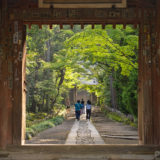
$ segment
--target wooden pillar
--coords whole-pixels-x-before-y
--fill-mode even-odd
[[[16,145],[20,145],[24,142],[25,136],[25,109],[26,98],[25,93],[26,89],[25,88],[25,64],[26,52],[25,45],[26,33],[25,35],[26,30],[21,21],[15,20],[14,20],[13,24],[14,32],[13,36],[14,50],[14,57],[13,66],[14,70],[13,83],[13,100],[14,98],[13,105],[13,144]]]
[[[12,61],[12,30],[10,26],[11,25],[8,19],[7,6],[7,1],[1,1],[1,10],[0,29],[0,98],[1,96],[0,105],[0,148],[4,148],[8,145],[6,144],[12,144],[12,101],[13,103],[12,91],[13,87],[12,82],[13,78]]]
[[[156,14],[155,27],[153,27],[154,32],[155,32],[152,39],[152,89],[153,107],[153,143],[156,144],[160,145],[160,1],[158,0],[157,1],[156,8],[157,6]]]
[[[152,54],[153,50],[152,46],[154,42],[153,43],[152,39],[154,32],[153,26],[154,26],[151,20],[145,17],[144,18],[141,24],[140,23],[140,27],[139,52],[139,85],[138,90],[139,94],[138,101],[138,108],[139,116],[138,114],[139,122],[139,132],[140,144],[154,144],[153,139],[154,138],[153,127],[154,123],[153,118],[153,103],[152,84]],[[146,11],[143,10],[142,13],[144,16]]]
[[[139,28],[139,48],[138,63],[138,127],[139,139],[139,143],[142,144],[143,142],[143,129],[144,131],[143,126],[143,112],[142,114],[143,110],[143,89],[142,84],[143,86],[142,72],[141,72],[143,68],[142,62],[143,58],[142,53],[142,41],[143,29],[143,25],[141,24]]]
[[[138,102],[139,110],[139,131],[140,143],[142,144],[149,145],[147,144],[156,145],[160,145],[160,91],[160,9],[160,1],[157,1],[157,11],[153,12],[153,15],[152,19],[148,19],[144,18],[145,19],[140,25],[140,41],[139,62],[139,98]],[[154,15],[155,15],[157,16],[155,18]]]
[[[1,96],[0,105],[0,148],[5,148],[8,144],[21,145],[25,138],[25,110],[26,112],[25,105],[26,100],[25,71],[25,65],[26,61],[25,60],[26,56],[25,43],[25,28],[21,22],[15,21],[5,25],[5,30],[1,30],[0,49],[0,98]],[[15,28],[18,27],[17,29]]]

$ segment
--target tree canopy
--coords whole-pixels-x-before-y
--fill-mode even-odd
[[[72,31],[69,26],[65,26],[63,30],[59,30],[59,26],[55,26],[51,31],[46,25],[40,31],[37,26],[33,26],[32,29],[27,31],[27,78],[28,83],[27,106],[27,110],[32,112],[41,111],[46,111],[48,112],[53,111],[62,104],[65,104],[65,99],[68,95],[70,91],[75,85],[86,90],[91,93],[94,92],[98,98],[97,105],[107,105],[118,108],[125,113],[129,113],[137,117],[137,72],[138,66],[137,62],[138,44],[138,32],[131,26],[127,26],[125,30],[119,24],[115,30],[109,25],[103,30],[100,25],[95,25],[95,29],[91,29],[90,24],[81,31],[80,26],[75,26]],[[81,83],[82,78],[89,81],[95,79],[98,83],[95,85],[90,85]]]

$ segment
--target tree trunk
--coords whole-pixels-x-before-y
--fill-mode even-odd
[[[114,79],[112,75],[113,75],[113,71],[112,74],[109,78],[110,80],[110,84],[111,98],[111,106],[116,109],[117,109],[117,104],[116,95],[116,91],[113,85]]]

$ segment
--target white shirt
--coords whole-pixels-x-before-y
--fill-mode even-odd
[[[91,109],[91,105],[90,104],[86,104],[86,109]]]

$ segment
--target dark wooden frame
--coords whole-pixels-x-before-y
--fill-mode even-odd
[[[25,94],[26,90],[25,75],[25,56],[26,52],[25,47],[25,25],[29,25],[30,28],[34,24],[39,25],[40,29],[43,24],[50,25],[51,29],[53,24],[58,24],[62,29],[64,24],[68,24],[72,26],[79,23],[83,28],[85,24],[90,24],[93,26],[96,24],[101,24],[103,29],[108,24],[112,24],[115,29],[117,24],[122,24],[125,28],[127,24],[131,24],[135,27],[139,27],[140,32],[139,49],[139,79],[138,83],[139,89],[139,135],[141,144],[160,144],[160,136],[159,138],[160,130],[160,110],[158,107],[160,103],[159,94],[160,96],[160,85],[160,74],[159,76],[160,68],[160,19],[160,3],[158,0],[156,6],[148,1],[140,1],[135,3],[131,0],[126,9],[118,9],[114,8],[110,9],[60,9],[56,8],[44,9],[39,9],[36,3],[30,3],[30,1],[18,1],[18,3],[11,3],[12,7],[7,5],[4,0],[3,0],[4,8],[4,23],[0,24],[1,28],[5,28],[4,30],[0,29],[0,33],[2,37],[0,40],[2,44],[3,55],[1,57],[2,63],[1,68],[2,77],[0,77],[0,85],[1,89],[0,94],[1,98],[4,94],[4,100],[0,101],[0,106],[5,106],[0,109],[0,121],[3,125],[0,125],[0,147],[5,147],[9,144],[16,145],[21,145],[24,139],[25,123]],[[13,37],[16,36],[16,30],[14,30],[14,24],[17,20],[18,24],[18,30],[20,37],[17,44],[13,44]]]

